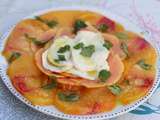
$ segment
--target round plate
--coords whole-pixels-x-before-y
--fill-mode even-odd
[[[156,49],[158,57],[157,56],[156,71],[156,77],[153,84],[152,88],[149,91],[147,95],[140,99],[136,101],[131,104],[124,106],[119,106],[117,107],[113,110],[109,112],[107,112],[91,115],[73,115],[65,114],[59,111],[53,106],[35,106],[33,105],[16,90],[13,86],[7,74],[6,73],[8,65],[8,64],[5,59],[1,54],[0,57],[0,75],[3,81],[8,88],[16,97],[29,106],[43,113],[56,117],[65,119],[82,120],[86,120],[105,119],[112,118],[123,114],[128,112],[134,109],[146,101],[153,93],[156,89],[159,83],[160,79],[160,63],[159,54],[160,48],[158,48],[158,45],[152,41],[148,41],[151,39],[149,35],[150,34],[143,34],[143,35],[140,33],[144,33],[144,30],[142,30],[138,28],[130,22],[126,20],[125,19],[111,13],[107,10],[108,11],[105,11],[99,8],[98,9],[91,7],[70,6],[71,7],[59,7],[51,9],[40,11],[35,13],[30,16],[24,18],[24,19],[28,18],[32,18],[35,16],[46,13],[47,12],[57,10],[87,10],[99,13],[103,15],[108,17],[108,18],[112,19],[121,24],[125,27],[126,30],[132,31],[142,36],[151,44],[152,44],[155,49]],[[11,32],[14,27],[15,26],[11,26],[11,27],[3,36],[0,41],[0,51],[2,51],[4,47],[6,39]]]

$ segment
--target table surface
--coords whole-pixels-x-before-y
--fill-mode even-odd
[[[160,33],[160,0],[124,0],[122,1],[112,0],[76,0],[77,1],[69,0],[17,0],[1,0],[0,3],[0,37],[7,30],[9,26],[14,24],[18,21],[25,16],[30,14],[36,11],[51,8],[58,6],[64,5],[67,6],[73,5],[74,6],[76,4],[84,6],[88,5],[98,7],[105,8],[103,9],[109,10],[115,14],[119,14],[118,15],[127,19],[140,27],[145,31],[147,31],[155,42],[159,45],[160,39],[159,41]],[[13,96],[3,83],[1,79],[0,82],[0,120],[60,120],[60,119],[45,115],[30,108]],[[152,119],[153,120],[159,120],[160,118],[160,87],[159,87],[151,98],[144,104],[135,110],[131,112],[116,118],[111,119],[113,120],[136,120],[148,120]]]

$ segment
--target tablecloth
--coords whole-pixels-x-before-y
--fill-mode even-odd
[[[104,9],[105,10],[109,10],[115,14],[116,14],[132,22],[138,26],[152,36],[152,38],[158,45],[160,42],[160,0],[105,0],[0,0],[0,37],[7,30],[9,26],[14,24],[22,18],[36,11],[51,8],[58,6],[64,5],[67,6],[73,6],[77,4],[80,5],[84,6],[88,5],[96,7],[100,7]],[[60,119],[45,115],[30,108],[13,96],[5,86],[2,81],[1,79],[0,81],[0,120],[60,120]],[[145,103],[136,109],[128,113],[113,119],[111,120],[160,120],[160,86],[159,86],[152,97]]]

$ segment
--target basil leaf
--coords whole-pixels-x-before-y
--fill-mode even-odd
[[[92,55],[95,51],[95,46],[93,45],[88,45],[90,46],[83,47],[80,53],[81,55],[87,57],[91,57]]]
[[[58,95],[59,99],[66,102],[74,102],[79,100],[80,98],[81,97],[77,94],[72,92],[71,93],[67,93],[59,92]]]
[[[105,24],[101,24],[98,26],[98,30],[102,32],[106,32],[109,27]]]
[[[130,84],[129,80],[125,80],[124,82],[128,85],[130,85]]]
[[[105,41],[105,44],[104,42],[103,47],[107,48],[109,50],[112,48],[113,44],[111,42],[107,41]]]
[[[49,78],[51,81],[52,82],[46,85],[42,86],[43,89],[52,89],[56,87],[57,87],[56,77],[52,76],[49,77]]]
[[[50,21],[42,19],[41,17],[37,16],[35,16],[35,19],[46,24],[47,26],[51,28],[55,27],[58,23],[57,21],[53,20]]]
[[[74,33],[77,33],[80,29],[84,28],[88,27],[87,26],[83,20],[76,20],[74,24]]]
[[[98,76],[101,81],[101,82],[105,82],[111,75],[112,74],[108,71],[106,70],[102,70],[100,71]]]
[[[126,43],[122,42],[124,43],[121,43],[121,48],[126,55],[128,58],[129,56],[128,45],[127,47]]]
[[[108,86],[108,88],[113,94],[118,95],[121,93],[122,89],[121,90],[120,86],[116,85],[110,85],[112,86]]]
[[[10,63],[19,58],[21,55],[19,52],[13,52],[9,59],[8,60],[9,64]]]
[[[150,70],[152,66],[153,65],[146,64],[144,59],[140,60],[136,63],[143,69],[146,70]]]
[[[57,52],[59,53],[63,53],[70,50],[70,46],[69,45],[65,45],[65,46],[60,48]]]
[[[58,55],[58,60],[61,61],[65,61],[66,60],[64,55]]]
[[[27,34],[24,34],[27,39],[28,39],[36,45],[41,46],[45,45],[48,41],[40,41],[33,37],[31,37]]]
[[[116,34],[115,32],[116,37],[122,40],[124,40],[128,39],[128,35],[125,33],[121,32],[117,32]]]
[[[41,22],[45,22],[41,17],[37,16],[35,16],[35,19]]]
[[[76,49],[79,49],[84,47],[84,44],[83,43],[79,43],[77,44],[72,48]]]
[[[61,61],[58,59],[54,59],[55,62],[58,63]]]
[[[55,27],[55,26],[59,23],[53,20],[50,21],[46,21],[46,24],[51,28]]]

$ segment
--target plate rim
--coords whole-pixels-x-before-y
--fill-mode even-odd
[[[97,8],[89,6],[81,6],[77,5],[79,6],[57,6],[56,8],[52,8],[41,10],[38,11],[33,13],[30,15],[19,20],[20,21],[27,18],[32,18],[37,15],[40,15],[46,13],[50,11],[65,10],[81,10],[85,11],[86,10],[94,12],[99,13],[108,17],[119,23],[120,20],[122,24],[122,25],[126,27],[125,25],[132,26],[137,31],[133,31],[136,33],[145,38],[155,49],[157,53],[156,74],[156,75],[153,86],[145,96],[139,99],[131,104],[127,105],[128,106],[118,112],[112,113],[112,111],[110,112],[106,112],[98,114],[90,115],[75,115],[65,114],[61,112],[58,113],[54,112],[51,113],[39,106],[34,106],[15,89],[12,84],[6,73],[7,65],[5,67],[4,62],[4,58],[1,54],[0,57],[0,75],[2,79],[2,80],[7,87],[11,93],[24,103],[34,109],[51,116],[60,118],[67,119],[81,120],[85,119],[88,120],[103,119],[107,119],[115,117],[123,114],[135,109],[136,108],[140,105],[144,103],[147,99],[149,99],[156,89],[159,83],[160,83],[160,79],[158,79],[160,76],[160,53],[159,54],[160,49],[158,45],[148,40],[151,40],[150,36],[147,34],[139,34],[143,31],[132,23],[131,25],[131,21],[125,19],[113,13],[108,10],[104,10],[101,8]],[[0,53],[3,50],[6,39],[12,31],[15,26],[16,25],[13,25],[9,27],[8,31],[5,32],[0,39]],[[123,24],[122,21],[128,23]]]

